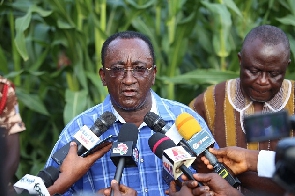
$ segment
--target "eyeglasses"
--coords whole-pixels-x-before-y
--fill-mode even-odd
[[[143,66],[135,66],[134,68],[130,68],[126,69],[124,67],[120,67],[116,66],[109,68],[105,68],[105,70],[109,71],[111,77],[122,78],[124,77],[126,72],[129,71],[131,71],[133,77],[138,78],[146,77],[151,70],[157,66],[155,65],[151,66],[153,67],[147,68]]]

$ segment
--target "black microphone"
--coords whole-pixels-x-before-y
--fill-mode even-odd
[[[14,184],[15,193],[23,195],[26,193],[28,194],[41,195],[49,195],[47,188],[49,187],[58,179],[59,175],[59,169],[52,166],[50,166],[39,172],[37,176],[35,176],[27,174]]]
[[[181,143],[183,143],[183,139],[181,135],[179,134],[175,124],[174,124],[171,126],[166,123],[160,116],[152,112],[148,112],[145,116],[144,118],[144,122],[146,123],[149,128],[156,132],[158,132],[164,134],[168,137],[177,145],[181,145],[190,153],[186,146]]]
[[[46,188],[47,188],[54,184],[54,183],[59,177],[59,168],[56,168],[52,166],[50,166],[40,171],[39,172],[37,175],[38,177],[42,178],[43,181]]]
[[[144,120],[145,124],[146,123],[149,128],[156,132],[158,132],[164,134],[172,140],[176,145],[181,146],[189,153],[192,155],[190,156],[195,156],[195,154],[193,150],[186,142],[183,138],[179,133],[175,124],[174,124],[171,126],[166,123],[161,117],[153,112],[149,112],[145,115]]]
[[[158,115],[153,112],[148,112],[144,117],[144,122],[146,123],[149,128],[156,132],[161,132],[159,133],[165,134],[169,131],[171,127]]]
[[[196,158],[197,157],[193,157],[181,146],[176,146],[175,144],[170,138],[159,132],[156,132],[149,138],[148,143],[151,150],[158,158],[162,159],[163,165],[164,170],[168,173],[171,174],[169,175],[175,179],[173,180],[178,180],[178,178],[182,173],[186,175],[186,177],[190,180],[195,180],[192,173],[190,169],[186,168],[188,167],[193,163]],[[168,183],[166,178],[163,179]],[[198,184],[201,185],[201,183]]]
[[[136,125],[131,123],[124,123],[120,129],[118,136],[118,142],[113,142],[110,157],[116,167],[117,167],[114,179],[117,180],[119,184],[122,176],[123,170],[126,167],[136,167],[138,162],[138,150],[136,147],[138,137],[138,133],[139,131]],[[111,190],[111,195],[114,195],[113,190]]]
[[[101,136],[116,120],[116,118],[114,114],[108,111],[106,111],[96,120],[94,124],[90,129],[85,125],[73,136],[75,137],[73,141],[77,143],[78,149],[77,154],[80,156],[88,150],[89,150],[99,142],[102,140],[98,137]],[[52,155],[52,159],[54,159],[59,165],[62,164],[62,163],[66,156],[69,150],[71,141],[69,143],[64,146]]]

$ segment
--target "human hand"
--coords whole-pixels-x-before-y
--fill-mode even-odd
[[[137,191],[122,184],[119,185],[117,181],[116,180],[112,180],[111,183],[111,187],[99,190],[97,193],[98,193],[105,196],[110,196],[111,194],[111,188],[114,192],[114,196],[137,196]]]
[[[77,181],[86,173],[96,160],[102,157],[105,153],[109,151],[112,145],[113,144],[110,144],[95,152],[85,157],[78,156],[77,151],[77,145],[75,142],[71,142],[69,151],[61,166],[60,167],[60,172],[59,177],[54,183],[52,186],[48,187],[48,190],[50,194],[61,193],[63,193]]]
[[[178,192],[177,189],[176,183],[177,182],[174,181],[170,182],[169,192],[165,194],[169,194],[169,196],[191,196],[193,195],[192,190],[193,189],[198,187],[198,182],[196,181],[184,181],[180,190]],[[208,187],[204,187],[207,188],[207,193],[209,190],[209,188]],[[205,191],[204,192],[205,194]]]
[[[223,163],[232,170],[232,171],[235,175],[248,171],[257,171],[258,153],[260,152],[255,150],[250,150],[234,146],[230,146],[232,147],[227,147],[218,149],[210,148],[209,149],[210,152],[215,155],[218,160],[218,161]],[[205,156],[202,156],[201,159],[207,166],[208,169],[213,169],[213,167]]]
[[[192,188],[191,189],[193,195],[202,196],[213,196],[211,195],[218,196],[242,196],[242,195],[238,190],[234,188],[225,180],[222,177],[215,173],[195,173],[197,174],[193,174],[194,178],[198,181],[203,183],[205,185],[204,186]],[[184,180],[183,185],[190,187],[189,186],[193,187],[195,185],[192,185],[192,181],[185,181]],[[185,179],[185,177],[182,178]]]
[[[213,169],[213,167],[211,164],[208,168],[208,164],[210,164],[208,160],[206,161],[208,162],[204,162],[204,161],[201,156],[198,156],[195,160],[191,165],[191,167],[197,171],[199,172],[197,173],[211,173]]]

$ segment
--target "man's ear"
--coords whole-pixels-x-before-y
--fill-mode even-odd
[[[241,67],[241,63],[242,57],[241,56],[241,52],[238,52],[238,56],[237,54],[239,60],[239,64]]]
[[[99,73],[103,86],[106,86],[105,76],[105,72],[104,72],[103,68],[100,68]]]
[[[153,75],[154,78],[152,84],[153,86],[155,83],[156,76],[157,70],[156,64],[155,66],[154,64]]]
[[[288,60],[288,65],[290,65],[291,61],[291,59]]]

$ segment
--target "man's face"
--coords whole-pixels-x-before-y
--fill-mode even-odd
[[[114,107],[126,110],[135,110],[139,109],[144,106],[147,97],[151,87],[155,81],[156,68],[153,68],[153,60],[151,55],[147,44],[142,40],[137,38],[133,39],[123,39],[117,38],[109,44],[105,58],[105,63],[104,68],[100,70],[100,75],[104,86],[107,86]],[[138,70],[133,72],[129,70],[124,72],[118,73],[117,71],[120,69],[136,69]],[[145,69],[148,68],[149,70]]]
[[[284,79],[287,67],[290,62],[287,49],[282,43],[277,45],[269,45],[263,44],[258,38],[252,42],[246,43],[242,52],[238,54],[239,59],[240,63],[240,72],[241,88],[244,95],[249,98],[253,101],[264,102],[268,101],[274,97],[278,92]]]

